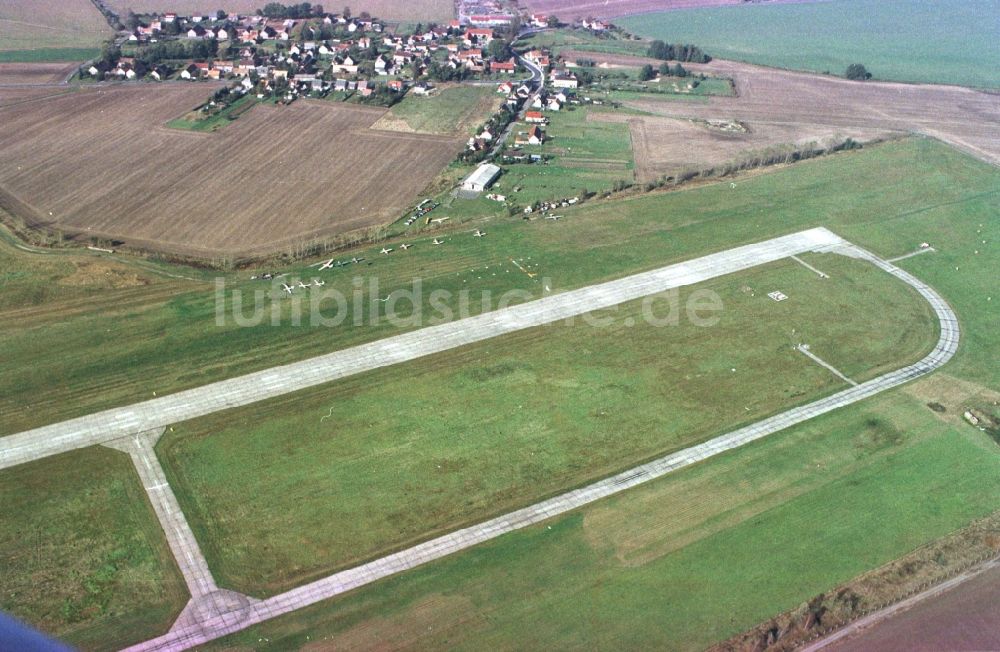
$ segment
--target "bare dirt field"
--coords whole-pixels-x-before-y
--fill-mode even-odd
[[[626,101],[627,106],[663,116],[707,120],[745,121],[756,132],[789,130],[789,134],[818,135],[833,130],[846,136],[866,130],[916,132],[937,138],[990,163],[1000,165],[1000,95],[958,87],[881,82],[854,82],[835,77],[779,70],[718,59],[706,65],[685,64],[691,71],[734,79],[737,97],[710,97],[706,103],[676,102],[649,99]],[[603,55],[590,54],[591,58],[603,60]]]
[[[598,121],[624,122],[629,125],[635,161],[636,179],[641,183],[688,169],[699,170],[739,158],[745,152],[763,150],[772,146],[789,144],[802,145],[812,142],[826,145],[849,136],[863,143],[887,135],[890,131],[859,128],[826,127],[821,125],[798,125],[757,123],[745,124],[717,121],[713,122],[670,118],[635,116],[607,113],[591,113],[587,119]]]
[[[0,86],[12,86],[60,83],[77,69],[77,64],[73,63],[0,63]]]
[[[365,11],[376,17],[393,21],[446,21],[453,17],[453,3],[449,0],[411,0],[404,2],[397,0],[346,0],[346,3],[328,4],[324,3],[325,10],[339,13],[347,4],[355,15]],[[251,14],[266,4],[267,0],[110,0],[108,4],[117,12],[123,13],[130,9],[138,13],[172,11],[184,16],[196,13],[213,13],[219,9],[242,14]]]
[[[528,0],[520,4],[530,11],[556,16],[565,21],[591,16],[597,18],[610,18],[652,12],[685,9],[730,6],[743,4],[744,0],[561,0]],[[817,1],[818,0],[771,0],[771,4]]]
[[[869,650],[909,652],[946,650],[959,651],[992,650],[1000,649],[1000,628],[996,627],[1000,619],[1000,568],[994,568],[967,581],[939,596],[927,600],[876,624],[853,637],[836,643],[829,647],[830,652],[861,652]]]
[[[0,50],[27,50],[45,48],[97,47],[101,41],[111,36],[112,31],[102,15],[89,0],[4,0],[0,5]]]
[[[413,198],[460,151],[461,138],[381,132],[368,129],[385,111],[329,102],[300,101],[288,107],[259,105],[216,133],[197,133],[171,129],[162,125],[202,102],[211,90],[208,84],[126,86],[87,90],[41,100],[16,102],[0,109],[0,147],[5,155],[0,171],[0,198],[9,210],[24,219],[76,234],[122,240],[127,244],[196,256],[234,256],[272,252],[309,239],[379,225],[396,218]]]

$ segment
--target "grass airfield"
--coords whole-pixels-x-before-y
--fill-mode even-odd
[[[384,291],[406,286],[417,273],[435,287],[494,291],[535,283],[525,275],[518,276],[509,259],[529,260],[560,289],[579,286],[820,224],[886,258],[912,252],[923,241],[931,242],[937,251],[898,264],[935,287],[959,313],[964,336],[959,354],[937,375],[795,428],[551,522],[243,632],[218,643],[280,649],[325,637],[360,648],[393,636],[394,647],[578,645],[606,648],[648,644],[686,649],[707,645],[996,509],[997,446],[955,416],[968,403],[1000,388],[995,335],[999,171],[927,139],[910,139],[739,179],[735,189],[727,183],[579,206],[558,222],[495,219],[484,226],[489,236],[475,240],[463,228],[439,233],[455,247],[428,247],[429,234],[405,255],[378,257],[377,248],[363,251]],[[148,286],[104,287],[92,280],[80,286],[62,282],[90,258],[31,255],[4,245],[0,250],[6,303],[0,312],[0,340],[10,354],[0,361],[0,408],[3,434],[396,333],[392,326],[329,329],[294,327],[215,328],[211,285],[204,275],[184,269],[116,263],[111,266],[149,281]],[[640,379],[627,364],[662,351],[654,335],[616,341],[620,356],[589,370],[578,362],[580,340],[568,332],[556,346],[517,342],[536,355],[518,358],[515,349],[487,355],[523,367],[480,381],[460,370],[475,367],[476,357],[436,367],[432,360],[412,372],[425,379],[416,389],[402,378],[381,378],[418,393],[409,406],[445,435],[412,467],[413,477],[430,470],[443,449],[459,458],[436,385],[473,393],[497,414],[507,400],[543,401],[556,395],[537,392],[539,374],[552,366],[563,380],[576,374],[583,389],[618,379],[649,395],[656,379]],[[237,454],[227,460],[213,437],[234,442],[235,433],[224,429],[206,438],[207,421],[175,426],[177,452],[162,444],[158,454],[168,467],[182,459],[177,491],[202,502],[188,511],[216,519],[227,494],[200,495],[215,467],[239,481]],[[308,399],[291,417],[319,451],[332,445],[316,425],[336,398],[365,409],[381,404],[383,443],[406,425],[391,396],[356,386]],[[648,437],[621,421],[618,434],[593,430],[605,446],[602,458],[586,459],[566,472],[571,441],[545,461],[568,478],[628,464],[628,455],[678,443]],[[262,403],[245,438],[309,481],[304,452],[265,449],[285,434]],[[877,356],[845,347],[812,350],[850,375],[876,374]],[[115,641],[115,625],[107,615],[90,613],[84,623],[45,621],[55,635],[91,627],[93,640]],[[588,419],[591,396],[569,394],[561,405],[544,406],[567,421]],[[819,281],[799,265],[757,270],[790,287]],[[505,479],[501,474],[483,477],[490,466],[470,467],[482,493],[469,498],[486,505]],[[367,485],[373,503],[391,506],[405,482]],[[264,495],[233,518],[269,518],[280,504]],[[79,569],[60,579],[81,591],[80,573],[96,573],[101,559],[79,559]],[[445,512],[423,520],[428,530],[462,520],[462,511]],[[636,449],[614,453],[620,431],[640,433]],[[853,345],[878,346],[878,340],[863,341],[873,324],[845,333]],[[8,559],[23,553],[24,541],[9,538],[0,550]],[[790,351],[780,332],[758,331],[770,344]],[[740,419],[727,411],[712,427],[728,431]],[[323,277],[348,290],[353,270]],[[443,486],[455,496],[463,468],[454,469]],[[822,370],[794,357],[802,373],[819,380]],[[16,488],[18,467],[0,472],[0,481]],[[226,281],[248,290],[259,286],[237,273]],[[295,582],[274,564],[267,582]],[[137,575],[155,582],[164,571],[146,565]],[[29,621],[41,621],[42,611],[10,607]],[[497,277],[471,273],[485,264],[501,266]],[[201,544],[211,556],[211,527],[198,532]],[[60,568],[56,549],[38,562]],[[327,565],[358,541],[330,550]],[[937,399],[948,409],[943,417],[925,405]],[[311,573],[293,558],[284,572]],[[861,296],[862,279],[840,296]],[[358,455],[394,453],[382,444]],[[869,309],[860,320],[892,317]],[[490,386],[522,393],[503,399]],[[763,395],[758,410],[779,408]],[[162,624],[135,626],[152,636]],[[376,542],[399,541],[384,529]],[[317,274],[304,265],[297,270],[305,279]],[[722,354],[752,356],[735,347]]]
[[[682,316],[678,326],[657,327],[643,322],[640,301],[598,316],[617,322],[606,329],[580,322],[535,328],[239,409],[176,425],[157,446],[184,510],[208,550],[212,569],[227,587],[262,598],[456,528],[499,515],[848,386],[792,347],[809,341],[817,355],[863,380],[919,359],[931,349],[938,338],[936,317],[918,294],[871,265],[829,254],[812,256],[832,278],[824,279],[790,259],[694,286],[681,293],[682,306],[696,292],[715,292],[725,305],[715,326],[697,326]],[[766,293],[779,287],[791,297],[776,303]],[[665,300],[655,310],[665,315]]]

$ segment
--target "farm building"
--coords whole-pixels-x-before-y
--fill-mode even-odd
[[[470,176],[466,178],[462,185],[463,189],[469,191],[480,192],[488,188],[499,175],[501,170],[498,166],[491,164],[481,164]]]

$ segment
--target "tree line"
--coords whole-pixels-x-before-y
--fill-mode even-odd
[[[284,5],[278,2],[269,2],[257,13],[268,18],[289,18],[294,19],[321,16],[325,13],[322,5],[313,5],[309,2],[305,2],[297,4]]]
[[[647,56],[662,60],[702,63],[707,63],[713,59],[701,50],[698,46],[687,44],[670,44],[660,40],[654,40],[651,44],[647,52]]]

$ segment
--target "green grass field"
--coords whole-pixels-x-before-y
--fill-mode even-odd
[[[100,49],[92,47],[68,47],[61,48],[22,49],[16,50],[0,50],[0,63],[40,63],[69,62],[84,62],[100,55]]]
[[[1000,0],[946,0],[938,2],[915,0],[842,0],[838,2],[745,6],[673,11],[618,19],[618,23],[633,33],[670,42],[694,43],[713,56],[773,66],[843,75],[849,63],[864,63],[876,79],[953,84],[993,88],[1000,87],[1000,20]]]
[[[622,39],[611,33],[606,37],[600,37],[588,30],[580,29],[559,29],[552,31],[533,34],[528,37],[516,41],[514,45],[519,51],[538,48],[549,48],[556,54],[565,49],[604,53],[643,56],[648,48],[648,43],[641,40]]]
[[[95,447],[0,471],[0,568],[0,609],[82,649],[110,649],[141,641],[165,632],[188,600],[187,591],[128,457],[120,452]]]
[[[210,115],[197,110],[191,112],[179,118],[166,122],[167,127],[191,131],[206,132],[216,131],[226,126],[259,103],[256,98],[248,94],[243,96],[224,108]]]
[[[589,120],[593,112],[613,110],[608,107],[570,106],[558,112],[547,112],[546,141],[542,146],[523,146],[524,154],[537,154],[552,158],[543,164],[531,163],[517,163],[503,164],[504,174],[493,184],[492,191],[506,196],[507,202],[519,210],[538,201],[553,201],[583,196],[589,192],[598,193],[610,190],[617,180],[631,182],[634,178],[634,166],[629,129],[626,124]],[[442,199],[444,212],[462,220],[478,219],[508,214],[508,208],[482,195],[475,199],[452,198],[446,193]],[[527,130],[528,124],[521,122],[515,124],[514,132],[508,141],[512,144],[518,132]]]
[[[393,636],[394,647],[533,647],[537,645],[695,648],[744,628],[997,508],[997,448],[984,434],[960,424],[961,402],[940,400],[948,408],[947,421],[913,398],[913,385],[777,435],[583,511],[250,630],[224,643],[283,649],[334,635],[348,648]],[[378,257],[370,247],[360,251],[374,263],[324,275],[330,285],[348,289],[355,273],[378,277],[381,297],[420,274],[427,287],[499,291],[531,284],[511,271],[473,281],[467,270],[528,257],[541,275],[551,277],[555,288],[571,288],[820,224],[885,257],[908,253],[927,240],[938,250],[900,263],[944,294],[959,315],[964,335],[958,356],[940,373],[916,384],[936,398],[959,382],[984,390],[999,388],[996,281],[1000,260],[999,171],[933,141],[916,138],[802,163],[783,170],[738,179],[735,188],[726,183],[574,207],[559,223],[496,219],[486,224],[488,238],[472,239],[465,228],[443,233],[450,246],[430,247],[424,235],[405,256]],[[45,273],[65,276],[47,256],[21,254],[4,242],[0,257],[14,293],[0,312],[0,408],[4,433],[189,386],[391,334],[396,328],[216,327],[211,285],[171,279],[149,288],[54,288],[52,299],[36,306]],[[260,288],[242,272],[227,279],[243,289]],[[16,541],[7,555],[23,554],[24,540]],[[188,269],[173,272],[203,279]]]
[[[905,254],[922,241],[958,243],[931,258],[966,264],[960,284],[942,288],[977,299],[960,308],[981,312],[996,267],[989,267],[989,249],[973,258],[978,229],[966,230],[953,215],[975,215],[984,223],[982,239],[1000,241],[1000,224],[993,217],[1000,172],[930,140],[914,139],[795,165],[790,169],[740,180],[734,190],[727,183],[612,202],[593,201],[570,211],[560,222],[540,220],[526,224],[518,218],[495,218],[483,224],[490,236],[471,239],[469,226],[442,232],[448,246],[431,247],[430,234],[406,238],[417,245],[403,255],[378,256],[378,247],[360,248],[365,264],[320,275],[350,297],[355,275],[378,279],[380,295],[410,286],[418,275],[426,288],[472,292],[473,314],[479,292],[523,288],[540,294],[538,283],[516,274],[461,281],[466,270],[530,257],[556,289],[568,289],[816,225],[824,225],[887,256]],[[6,434],[169,392],[384,337],[400,330],[384,321],[362,327],[293,326],[286,318],[277,326],[238,327],[230,320],[217,327],[213,285],[170,280],[177,285],[154,292],[109,288],[88,299],[20,308],[10,304],[0,314],[0,342],[6,353],[0,361],[0,434]],[[248,279],[250,270],[225,277],[231,286],[249,293],[270,287]],[[318,274],[304,265],[288,271],[308,279]],[[920,228],[899,232],[906,220]],[[261,302],[267,310],[280,293]],[[33,299],[30,286],[22,295],[27,303]],[[1,246],[0,257],[12,255],[9,247]],[[204,279],[186,269],[176,273]],[[445,206],[436,214],[449,215]]]
[[[408,128],[418,132],[451,135],[472,135],[498,106],[502,99],[492,86],[466,86],[443,87],[431,96],[418,96],[411,92],[390,110],[390,116],[404,122]]]
[[[411,572],[257,626],[207,646],[213,650],[252,645],[255,649],[280,650],[316,644],[338,649],[370,649],[386,645],[399,650],[438,649],[650,649],[699,650],[889,560],[995,510],[1000,498],[1000,459],[995,445],[974,429],[955,429],[935,421],[932,411],[898,390],[853,409],[837,412],[549,522],[510,535]]]
[[[580,322],[537,328],[252,406],[177,425],[158,445],[183,508],[204,546],[219,582],[252,595],[273,594],[440,533],[517,508],[847,386],[792,348],[807,341],[822,358],[861,380],[923,357],[937,339],[937,324],[929,306],[912,290],[870,265],[834,256],[816,256],[814,261],[833,277],[825,280],[791,260],[704,283],[681,293],[682,306],[696,290],[713,291],[725,304],[718,324],[705,328],[682,317],[678,326],[658,327],[645,322],[639,300],[606,314],[617,322],[607,329]],[[778,287],[794,298],[777,304],[765,294]],[[666,314],[665,300],[654,307],[657,314]]]

